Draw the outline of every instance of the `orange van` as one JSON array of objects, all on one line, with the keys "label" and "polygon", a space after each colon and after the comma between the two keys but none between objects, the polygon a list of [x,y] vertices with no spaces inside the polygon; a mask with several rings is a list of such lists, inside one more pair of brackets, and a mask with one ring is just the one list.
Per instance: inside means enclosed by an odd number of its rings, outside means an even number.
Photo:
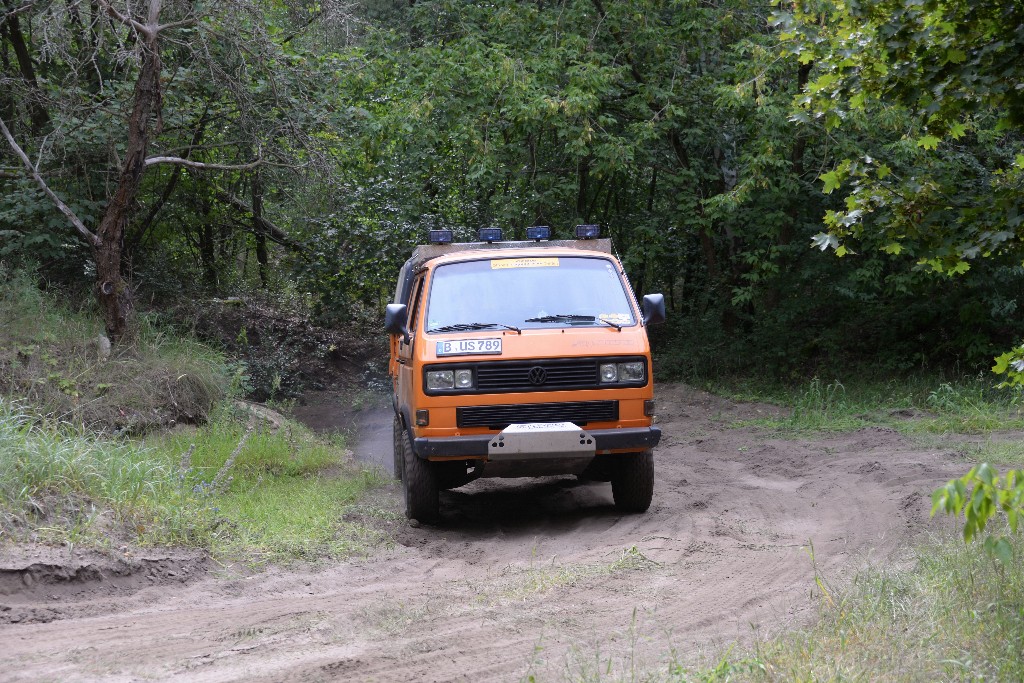
[{"label": "orange van", "polygon": [[651,352],[645,326],[665,320],[664,298],[659,294],[646,295],[638,306],[622,266],[612,253],[610,240],[597,238],[596,226],[577,226],[577,240],[550,240],[550,230],[542,226],[527,229],[528,241],[502,242],[498,228],[481,229],[478,242],[453,244],[451,230],[431,231],[431,243],[417,247],[400,272],[394,302],[386,307],[385,327],[390,336],[390,373],[393,380],[394,430],[394,475],[402,481],[407,516],[425,523],[438,520],[440,490],[459,487],[478,477],[514,477],[574,474],[587,479],[610,482],[615,506],[625,512],[644,512],[650,505],[653,489],[653,449],[660,440],[660,429],[653,424],[654,409]]}]

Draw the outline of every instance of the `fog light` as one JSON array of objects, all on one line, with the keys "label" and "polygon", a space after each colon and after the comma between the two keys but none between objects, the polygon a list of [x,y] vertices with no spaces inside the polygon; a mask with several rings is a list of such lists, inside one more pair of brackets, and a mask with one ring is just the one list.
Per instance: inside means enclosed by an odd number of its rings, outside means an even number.
[{"label": "fog light", "polygon": [[429,230],[429,242],[432,244],[450,244],[453,240],[453,234],[452,230]]},{"label": "fog light", "polygon": [[600,381],[603,383],[612,383],[617,381],[618,377],[618,369],[616,364],[602,364],[599,369],[600,377]]},{"label": "fog light", "polygon": [[480,228],[478,232],[478,240],[482,242],[486,242],[490,243],[502,240],[502,229],[495,227],[488,228]]},{"label": "fog light", "polygon": [[472,370],[467,369],[455,370],[455,387],[461,389],[469,389],[473,387],[473,375]]},{"label": "fog light", "polygon": [[429,426],[429,410],[426,409],[416,410],[416,426]]},{"label": "fog light", "polygon": [[533,226],[526,229],[527,240],[534,240],[538,241],[550,239],[551,231],[549,226]]}]

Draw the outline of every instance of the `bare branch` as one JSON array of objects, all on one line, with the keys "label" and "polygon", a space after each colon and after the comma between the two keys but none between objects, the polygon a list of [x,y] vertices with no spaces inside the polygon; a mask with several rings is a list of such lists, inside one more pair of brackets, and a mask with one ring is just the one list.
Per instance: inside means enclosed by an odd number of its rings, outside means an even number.
[{"label": "bare branch", "polygon": [[250,163],[234,165],[230,164],[222,164],[199,162],[179,157],[165,156],[149,157],[144,162],[146,167],[161,164],[167,164],[183,166],[196,169],[205,170],[250,170],[258,167],[264,164],[264,160],[260,159]]},{"label": "bare branch", "polygon": [[116,9],[106,0],[98,0],[99,4],[107,14],[121,23],[134,29],[147,37],[152,38],[155,34],[152,29],[153,28],[141,23],[122,13]]},{"label": "bare branch", "polygon": [[16,154],[21,160],[33,178],[47,196],[52,200],[59,210],[63,213],[82,236],[87,241],[94,247],[102,246],[102,240],[87,228],[70,207],[65,204],[49,187],[29,158],[12,136],[4,121],[0,118],[0,130]]},{"label": "bare branch", "polygon": [[196,25],[197,21],[195,18],[191,18],[182,20],[171,22],[157,26],[156,31],[160,32],[171,29]]},{"label": "bare branch", "polygon": [[34,3],[30,2],[22,6],[11,10],[10,10],[0,18],[0,23],[1,23],[28,11],[34,8]]},{"label": "bare branch", "polygon": [[304,252],[302,247],[289,235],[282,229],[262,215],[256,217],[253,212],[253,208],[242,199],[228,192],[218,189],[216,193],[217,197],[240,213],[255,216],[255,221],[259,229],[269,238],[273,241],[300,253]]}]

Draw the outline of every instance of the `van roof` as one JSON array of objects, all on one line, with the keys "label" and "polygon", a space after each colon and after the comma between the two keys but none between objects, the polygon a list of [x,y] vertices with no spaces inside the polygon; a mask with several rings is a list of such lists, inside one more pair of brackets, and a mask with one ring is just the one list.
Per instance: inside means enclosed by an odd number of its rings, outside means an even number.
[{"label": "van roof", "polygon": [[[412,255],[403,266],[399,274],[394,303],[407,303],[414,274],[422,266],[429,261],[449,256],[444,261],[467,260],[478,254],[466,252],[499,252],[524,249],[537,250],[574,250],[612,255],[611,240],[607,238],[587,240],[507,241],[497,242],[476,242],[420,245],[415,248]],[[483,253],[480,257],[487,258]]]},{"label": "van roof", "polygon": [[415,248],[411,260],[418,266],[429,260],[447,255],[470,251],[499,251],[513,249],[552,249],[563,248],[602,252],[612,254],[611,240],[606,238],[590,240],[505,241],[499,242],[477,242],[421,245]]}]

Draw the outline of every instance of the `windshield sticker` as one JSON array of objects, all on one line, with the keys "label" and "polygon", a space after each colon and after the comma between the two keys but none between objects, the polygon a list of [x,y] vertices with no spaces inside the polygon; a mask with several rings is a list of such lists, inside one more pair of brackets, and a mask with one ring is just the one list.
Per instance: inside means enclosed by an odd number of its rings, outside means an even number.
[{"label": "windshield sticker", "polygon": [[625,325],[631,324],[632,320],[631,316],[626,313],[600,313],[598,316],[599,319],[616,324]]},{"label": "windshield sticker", "polygon": [[493,269],[524,268],[545,267],[559,267],[559,258],[517,258],[515,259],[490,260],[492,270]]}]

